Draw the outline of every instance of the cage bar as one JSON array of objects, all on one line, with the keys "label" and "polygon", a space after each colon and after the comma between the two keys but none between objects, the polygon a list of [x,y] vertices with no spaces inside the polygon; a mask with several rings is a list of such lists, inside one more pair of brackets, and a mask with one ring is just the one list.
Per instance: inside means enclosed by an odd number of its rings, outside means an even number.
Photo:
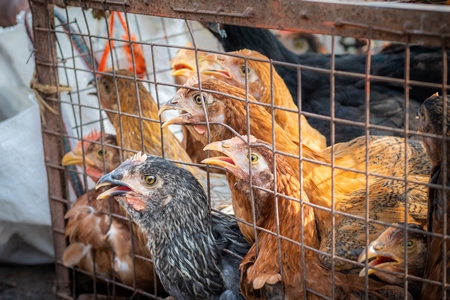
[{"label": "cage bar", "polygon": [[[328,0],[320,1],[304,0],[290,1],[286,0],[250,1],[229,0],[225,1],[196,1],[182,0],[178,1],[148,0],[99,1],[95,0],[67,0],[66,5],[88,8],[107,9],[131,13],[173,18],[210,22],[271,29],[294,30],[298,28],[314,33],[329,35],[333,34],[358,38],[365,38],[371,34],[373,39],[392,41],[399,41],[404,34],[413,33],[410,42],[430,46],[441,46],[441,37],[449,37],[448,15],[450,7],[423,4],[380,2],[355,2],[343,0]],[[435,37],[438,32],[440,37]]]},{"label": "cage bar", "polygon": [[[156,48],[163,48],[170,54],[171,48],[195,50],[197,74],[200,78],[198,52],[223,53],[201,48],[195,42],[194,33],[188,20],[272,29],[281,29],[331,35],[334,43],[335,36],[345,36],[370,39],[366,56],[364,73],[355,73],[335,70],[336,50],[332,42],[330,69],[268,60],[269,64],[288,66],[297,69],[299,101],[302,97],[301,70],[307,70],[329,75],[330,93],[330,117],[303,111],[300,102],[298,113],[310,117],[329,121],[331,130],[330,137],[331,145],[335,144],[335,126],[339,124],[358,126],[365,129],[366,139],[374,128],[394,134],[404,134],[406,146],[411,135],[431,137],[437,136],[410,130],[408,124],[409,90],[410,86],[423,86],[444,90],[449,88],[447,82],[447,64],[444,60],[444,82],[438,84],[409,80],[410,44],[441,46],[445,53],[445,46],[449,46],[450,7],[446,6],[381,2],[356,2],[340,0],[306,1],[241,1],[235,0],[217,1],[105,0],[66,0],[64,4],[70,6],[124,12],[130,35],[131,13],[169,18],[184,19],[193,43],[192,48],[159,43],[149,40],[133,40],[110,36],[108,30],[106,37],[98,33],[73,33],[71,35],[89,39],[91,49],[93,39],[104,39],[109,45],[122,43],[126,45],[114,48],[109,55],[114,70],[120,67],[113,62],[117,57],[116,48],[124,47],[147,46],[151,48],[152,71],[146,70],[145,79],[137,78],[135,62],[135,52],[132,51],[134,89],[139,102],[139,114],[135,116],[118,110],[120,115],[139,119],[142,148],[144,147],[143,122],[162,122],[142,117],[141,100],[138,91],[138,81],[152,86],[156,89],[155,101],[160,104],[158,89],[162,87],[181,87],[179,85],[158,80],[158,74],[168,70],[156,70]],[[405,176],[385,175],[369,172],[368,148],[366,148],[365,171],[356,170],[335,164],[335,150],[331,149],[331,162],[318,162],[305,158],[299,159],[299,165],[312,162],[331,168],[331,209],[310,202],[305,205],[331,213],[333,245],[330,253],[304,245],[304,231],[298,241],[280,235],[279,207],[275,201],[276,220],[276,233],[256,225],[253,189],[273,194],[274,201],[279,197],[300,203],[303,209],[303,199],[295,199],[279,193],[275,186],[274,191],[250,185],[253,222],[239,221],[254,228],[255,237],[258,231],[277,235],[278,260],[281,267],[281,240],[286,240],[302,248],[302,263],[305,264],[305,249],[331,258],[331,273],[336,274],[336,262],[357,263],[336,254],[336,217],[348,217],[354,220],[366,222],[365,237],[365,247],[369,245],[369,224],[389,226],[389,222],[369,217],[369,177],[403,181],[406,195],[408,184],[424,184],[420,181],[407,179],[408,167],[405,163]],[[62,117],[45,110],[42,127],[46,164],[49,181],[49,200],[51,209],[56,262],[56,294],[59,298],[74,299],[76,291],[71,292],[69,270],[62,265],[62,255],[66,245],[64,234],[64,212],[71,205],[68,199],[65,173],[60,165],[63,149],[63,138],[83,138],[65,132]],[[75,65],[67,67],[66,62],[79,56],[72,50],[72,57],[63,57],[64,62],[58,61],[55,36],[65,31],[55,25],[52,1],[31,0],[35,44],[36,76],[40,84],[59,87],[58,69],[97,74],[103,74]],[[403,129],[370,123],[370,86],[378,82],[394,84],[404,89],[405,125]],[[335,117],[335,78],[342,75],[357,78],[365,83],[364,123]],[[372,65],[370,48],[371,40],[406,42],[405,79],[383,77],[370,74]],[[365,175],[366,207],[363,215],[356,216],[335,207],[335,171],[348,171]],[[79,94],[84,88],[77,83],[78,102],[60,100],[59,93],[48,94],[43,97],[53,109],[60,112],[60,105],[71,105],[81,113],[83,108],[111,112],[111,110],[81,102]],[[134,286],[128,286],[118,281],[116,277],[107,278],[94,271],[94,293],[96,297],[95,281],[99,279],[113,285],[112,298],[116,297],[115,287],[121,287],[152,299],[160,299],[155,295],[136,289],[136,273],[133,278]],[[274,106],[274,82],[271,68],[270,79],[271,104],[257,103],[268,108],[296,112],[291,109]],[[286,153],[276,150],[272,144],[273,157],[280,155],[298,158],[302,156],[302,146],[297,154]],[[245,78],[245,99],[237,99],[246,103],[247,117],[249,117],[248,74]],[[148,258],[136,254],[133,245],[131,253],[133,259],[152,261]],[[104,213],[112,219],[129,220],[110,211]],[[319,294],[309,288],[304,280],[304,293]],[[207,194],[210,199],[210,173],[207,174]],[[208,139],[210,130],[209,126],[216,123],[207,121],[199,124],[207,125]],[[82,269],[74,268],[74,273],[90,274]],[[78,175],[85,175],[84,182],[87,187],[85,172],[69,171]],[[131,150],[135,152],[142,149],[126,149],[122,146],[111,146],[123,150]],[[162,137],[162,156],[165,157],[164,141]],[[435,233],[426,233],[433,237],[444,237]],[[75,126],[81,128],[88,123],[81,122]],[[309,278],[304,267],[302,277]],[[276,134],[274,128],[271,133],[273,142]],[[405,275],[405,292],[409,284]],[[185,163],[186,165],[201,166],[197,163]],[[244,57],[246,68],[250,58]],[[200,84],[199,91],[208,92]],[[104,127],[100,112],[100,128]],[[364,297],[368,299],[369,293],[367,288]],[[96,143],[105,146],[103,139]],[[365,278],[367,286],[369,281],[367,273]],[[425,186],[439,187],[432,183]],[[304,184],[300,175],[300,187]],[[236,136],[236,130],[229,128]],[[364,146],[370,145],[367,139]],[[248,132],[251,127],[247,121]],[[427,281],[421,278],[413,278],[418,280]],[[119,74],[113,78],[122,78]],[[116,87],[116,96],[120,93]],[[405,151],[405,160],[409,156]],[[273,113],[272,122],[276,121]],[[336,285],[333,277],[332,286]],[[332,289],[333,298],[336,291]],[[203,111],[207,115],[204,104]],[[129,222],[129,230],[133,230]]]},{"label": "cage bar", "polygon": [[[64,170],[59,168],[62,156],[62,138],[61,134],[64,132],[60,117],[60,104],[56,101],[48,101],[48,99],[59,99],[59,92],[49,94],[41,94],[43,98],[52,109],[58,113],[56,115],[48,109],[44,109],[43,114],[42,131],[45,161],[49,186],[49,200],[52,222],[55,256],[55,268],[56,272],[55,289],[56,295],[66,296],[70,294],[69,284],[70,282],[68,269],[60,264],[64,250],[66,246],[66,241],[64,235],[64,229],[65,225],[64,216],[67,204],[55,199],[66,199],[65,182]],[[34,55],[36,67],[35,74],[38,83],[44,86],[56,87],[57,92],[59,86],[58,77],[58,73],[56,65],[56,47],[55,36],[51,31],[54,27],[54,5],[47,1],[38,1],[31,1],[30,5],[33,16],[33,29],[37,28],[46,29],[42,31],[34,30],[34,41],[40,41],[35,43]],[[52,134],[51,132],[57,133],[57,135]]]}]

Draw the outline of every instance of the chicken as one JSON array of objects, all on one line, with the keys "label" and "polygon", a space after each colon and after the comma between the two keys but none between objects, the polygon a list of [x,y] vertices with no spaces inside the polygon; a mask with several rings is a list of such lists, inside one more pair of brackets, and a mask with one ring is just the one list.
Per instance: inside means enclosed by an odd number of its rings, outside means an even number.
[{"label": "chicken", "polygon": [[[366,244],[366,231],[367,227],[369,241],[375,240],[385,228],[382,224],[372,221],[377,220],[387,223],[396,223],[401,222],[416,223],[422,226],[426,226],[427,205],[426,188],[426,176],[407,176],[408,183],[405,187],[404,179],[396,180],[377,178],[369,181],[369,193],[363,187],[347,194],[335,194],[335,227],[331,226],[331,213],[321,219],[323,223],[328,220],[329,224],[324,224],[325,230],[321,231],[322,237],[320,250],[327,253],[318,255],[324,265],[331,268],[334,261],[335,270],[352,270],[360,267],[356,264],[347,260],[356,261]],[[335,259],[331,257],[333,246],[337,257],[348,260]],[[370,221],[365,221],[367,208]]]},{"label": "chicken", "polygon": [[[170,63],[171,72],[170,73],[175,79],[175,83],[180,85],[184,85],[190,77],[194,76],[198,76],[197,69],[196,53],[194,50],[184,49],[180,49]],[[210,69],[214,64],[209,60],[205,59],[208,54],[207,52],[197,51],[198,69],[201,73],[203,70]],[[192,47],[191,43],[187,42],[186,47]]]},{"label": "chicken", "polygon": [[[255,51],[247,50],[242,50],[229,53],[240,57],[221,55],[211,55],[207,58],[216,63],[213,65],[221,67],[221,69],[209,69],[202,72],[202,74],[211,75],[218,79],[222,80],[231,85],[245,89],[247,81],[249,93],[258,101],[267,104],[271,105],[273,96],[273,104],[284,109],[274,109],[275,121],[287,132],[292,135],[292,139],[297,142],[301,141],[304,144],[313,149],[318,150],[326,148],[326,141],[325,137],[310,125],[304,116],[300,113],[300,126],[298,121],[299,116],[298,109],[293,100],[286,85],[282,79],[271,65],[261,61],[269,61],[267,57]],[[271,113],[271,107],[266,107],[267,111]],[[299,131],[301,128],[301,138]],[[283,110],[288,108],[290,111]],[[271,87],[273,82],[273,90]]]},{"label": "chicken", "polygon": [[[449,167],[450,153],[450,142],[447,140],[444,142],[443,138],[449,139],[450,131],[450,99],[434,94],[423,103],[418,112],[419,122],[419,132],[438,135],[438,137],[434,137],[422,136],[432,163],[432,168],[430,178],[430,183],[440,187],[429,187],[428,198],[428,231],[439,235],[432,236],[428,236],[428,254],[424,277],[437,283],[424,283],[422,289],[422,299],[429,299],[430,297],[434,299],[450,299],[450,293],[442,285],[450,283],[450,241],[448,238],[448,233],[450,229],[449,205],[450,193],[450,171]],[[446,101],[446,110],[444,107],[444,101]],[[446,241],[444,245],[444,233]]]},{"label": "chicken", "polygon": [[[156,286],[158,291],[163,292],[159,279],[154,276],[153,264],[147,260],[136,257],[132,254],[149,258],[150,254],[145,247],[146,240],[136,227],[131,230],[124,210],[112,199],[108,201],[97,201],[96,198],[104,189],[98,191],[92,190],[77,199],[72,207],[68,211],[64,217],[68,220],[65,230],[65,235],[69,237],[70,244],[66,249],[63,256],[63,262],[65,266],[72,267],[76,265],[80,268],[94,274],[94,260],[97,274],[112,279],[114,274],[119,280],[130,286],[134,286],[134,274],[136,278],[136,288],[153,291]],[[66,166],[76,164],[81,165],[86,164],[86,174],[95,182],[107,172],[114,170],[120,163],[120,151],[117,147],[115,136],[98,132],[94,130],[78,143],[75,149],[64,156],[61,165]]]},{"label": "chicken", "polygon": [[[180,49],[170,63],[171,70],[171,74],[174,78],[176,84],[183,85],[187,82],[188,79],[194,76],[198,76],[197,69],[196,55],[194,50],[184,49]],[[206,153],[202,151],[203,145],[192,137],[189,131],[183,126],[182,129],[183,136],[182,145],[194,163],[198,163],[206,157]],[[203,70],[212,68],[213,63],[209,60],[205,59],[208,53],[201,51],[197,51],[198,67],[200,74]],[[191,43],[187,43],[186,47],[192,47]],[[201,79],[207,79],[204,74]],[[212,172],[221,172],[216,170],[215,170]]]},{"label": "chicken", "polygon": [[[190,165],[191,161],[190,157],[184,150],[175,136],[166,128],[161,131],[157,105],[154,101],[149,93],[141,82],[135,82],[131,73],[126,70],[119,70],[110,75],[103,75],[98,78],[97,88],[100,101],[116,131],[118,145],[122,147],[126,150],[138,151],[143,150],[152,155],[163,157],[179,162],[184,162],[180,166],[192,172],[200,181],[205,188],[209,188],[208,181],[208,175],[211,183],[209,190],[212,202],[212,206],[219,208],[229,205],[230,193],[225,176],[221,174],[209,174],[197,167]],[[130,151],[124,151],[127,158],[131,155]]]},{"label": "chicken", "polygon": [[[223,167],[237,178],[237,186],[243,193],[249,194],[252,187],[255,205],[261,217],[258,221],[257,225],[271,232],[286,237],[277,241],[277,237],[265,231],[258,231],[257,240],[241,263],[241,290],[247,299],[258,299],[262,297],[269,299],[303,299],[307,295],[308,299],[315,299],[315,295],[307,292],[304,288],[304,280],[307,288],[328,297],[333,297],[333,275],[335,284],[334,289],[336,299],[348,299],[352,297],[356,297],[365,291],[365,282],[355,275],[346,275],[338,272],[334,273],[321,265],[313,249],[317,248],[319,243],[313,209],[297,178],[291,166],[281,155],[272,153],[271,145],[253,137],[244,136],[243,138],[235,137],[231,139],[212,143],[206,146],[205,150],[219,151],[227,156],[213,157],[203,161],[206,163]],[[370,295],[375,298],[382,296],[381,290],[384,286],[369,279]],[[400,299],[404,298],[404,294],[394,298]],[[249,138],[250,148],[246,144]],[[276,198],[272,193],[276,191]],[[395,290],[401,293],[400,289]]]},{"label": "chicken", "polygon": [[239,291],[239,259],[247,253],[249,246],[239,231],[235,221],[218,214],[211,215],[207,197],[201,185],[190,172],[162,158],[138,153],[123,163],[116,169],[102,177],[97,183],[97,187],[114,186],[97,197],[102,199],[114,196],[146,235],[150,241],[147,246],[155,262],[155,269],[167,291],[174,299],[243,299]]},{"label": "chicken", "polygon": [[[318,151],[311,149],[305,145],[300,146],[292,141],[287,133],[276,123],[272,125],[270,114],[249,95],[249,124],[247,124],[246,103],[236,99],[245,99],[245,91],[214,79],[202,82],[203,101],[198,91],[198,84],[188,85],[178,91],[175,97],[161,107],[160,112],[169,109],[180,109],[187,113],[169,120],[163,126],[178,123],[185,124],[195,138],[207,144],[207,131],[205,125],[191,125],[206,120],[202,106],[204,102],[210,125],[210,141],[218,141],[231,138],[236,135],[229,128],[241,135],[248,135],[247,126],[251,127],[249,132],[257,138],[274,145],[280,153],[291,154],[285,157],[293,169],[298,178],[302,177],[305,192],[313,203],[323,207],[315,209],[320,236],[329,236],[332,232],[331,221],[332,192],[334,192],[335,208],[365,215],[366,199],[366,175],[362,172],[366,172],[366,143],[368,147],[369,172],[374,176],[369,176],[369,180],[378,175],[386,175],[404,178],[406,164],[409,175],[426,182],[429,170],[429,161],[421,142],[410,140],[406,144],[404,139],[393,137],[371,137],[368,141],[363,137]],[[234,176],[227,174],[232,195],[232,203],[236,217],[252,223],[253,219],[251,206],[245,195],[236,190]],[[383,199],[384,194],[391,191],[384,186],[381,178],[377,183],[379,187],[372,192],[380,202],[393,208],[404,207],[401,184],[395,181],[389,185],[396,189],[395,195],[401,196]],[[404,214],[400,213],[403,208],[393,210],[390,218],[391,222],[403,222]],[[241,230],[249,241],[254,240],[252,227],[240,223]],[[330,166],[316,163],[309,160],[330,164],[332,151],[334,154],[334,166],[352,169],[358,172],[335,168],[333,173]],[[427,198],[423,188],[418,193],[417,201]],[[365,230],[361,229],[359,240],[365,246]],[[300,151],[303,159],[301,173],[298,158]],[[373,213],[379,218],[380,209]],[[415,206],[407,207],[414,213]],[[216,121],[228,126],[215,125]],[[425,218],[419,209],[419,217]],[[360,252],[351,254],[357,258]],[[275,143],[271,139],[274,131]],[[324,239],[323,244],[332,242]],[[350,194],[358,190],[359,194]],[[218,91],[222,94],[212,94]],[[334,175],[334,185],[331,179]],[[385,228],[379,227],[380,232]],[[342,250],[343,257],[346,251]],[[329,247],[324,244],[324,249]],[[346,202],[339,204],[341,200]]]},{"label": "chicken", "polygon": [[[361,253],[357,262],[364,263],[368,260],[368,266],[362,269],[359,276],[364,277],[367,271],[367,275],[374,275],[385,282],[403,287],[405,282],[405,271],[409,275],[422,278],[424,271],[427,254],[427,240],[422,228],[416,224],[407,224],[408,233],[407,240],[405,237],[405,228],[390,227],[383,231],[377,239],[370,243],[368,250]],[[408,290],[415,300],[419,298],[422,283],[408,276]],[[407,269],[405,269],[405,249],[408,252]],[[399,226],[403,227],[403,224],[394,224]],[[411,231],[408,229],[414,229],[419,231]],[[367,267],[377,267],[375,269]]]},{"label": "chicken", "polygon": [[[417,130],[417,122],[413,118],[422,100],[434,92],[433,88],[409,84],[409,119],[405,119],[405,113],[404,84],[370,80],[370,123],[393,128],[404,128],[406,122],[409,122],[409,130]],[[226,32],[227,37],[223,38],[217,33],[210,29],[222,45],[224,50],[228,52],[244,49],[255,50],[275,61],[298,64],[330,70],[332,60],[330,55],[311,53],[297,55],[284,48],[271,32],[265,29],[235,26],[222,24],[221,28]],[[334,103],[335,117],[343,120],[359,121],[362,126],[352,126],[335,122],[335,142],[343,142],[365,134],[364,124],[366,119],[365,107],[366,93],[364,79],[338,74],[335,77]],[[331,90],[329,73],[313,71],[309,69],[301,68],[301,98],[298,96],[299,87],[297,68],[279,64],[274,64],[275,68],[288,87],[296,104],[301,99],[301,109],[303,111],[331,117],[330,100]],[[441,84],[443,80],[442,73],[442,63],[443,57],[441,48],[431,48],[419,46],[410,46],[410,80],[436,83]],[[405,60],[406,50],[395,53],[379,53],[371,56],[370,74],[374,75],[401,79],[405,78]],[[366,55],[335,55],[334,65],[335,70],[362,74],[366,73]],[[309,117],[308,120],[312,127],[316,129],[327,138],[327,143],[330,144],[331,130],[330,121]],[[369,132],[373,135],[402,135],[380,128],[371,128]]]},{"label": "chicken", "polygon": [[85,161],[85,173],[95,182],[106,173],[117,167],[120,163],[121,156],[120,155],[120,149],[114,148],[117,147],[116,136],[107,134],[94,130],[84,137],[83,142],[79,141],[74,150],[65,154],[61,162],[62,166],[77,165],[83,167]]}]

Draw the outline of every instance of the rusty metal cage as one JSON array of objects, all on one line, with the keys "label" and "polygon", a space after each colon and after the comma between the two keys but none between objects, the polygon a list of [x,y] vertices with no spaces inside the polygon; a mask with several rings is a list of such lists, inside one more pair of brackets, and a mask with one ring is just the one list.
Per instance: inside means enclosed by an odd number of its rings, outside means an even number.
[{"label": "rusty metal cage", "polygon": [[[98,69],[103,48],[109,48],[110,54],[103,63],[112,68],[114,81],[124,77],[113,72],[127,67],[131,72],[131,80],[145,84],[159,107],[168,99],[162,99],[160,94],[169,95],[183,86],[170,79],[171,60],[181,48],[195,51],[195,67],[199,68],[199,51],[222,55],[226,54],[213,36],[198,38],[208,30],[198,22],[305,32],[326,35],[330,43],[328,64],[309,63],[306,56],[302,63],[248,57],[241,54],[227,54],[232,57],[243,57],[245,69],[252,60],[294,70],[298,110],[277,106],[274,99],[274,69],[270,67],[270,103],[257,103],[273,112],[270,122],[275,123],[275,111],[291,112],[297,116],[298,127],[302,126],[300,116],[329,123],[327,138],[329,160],[322,161],[306,156],[302,147],[294,154],[272,149],[273,156],[296,158],[301,171],[307,163],[330,169],[330,207],[277,192],[275,175],[275,188],[256,187],[249,181],[253,222],[229,216],[253,227],[257,245],[259,232],[271,232],[256,222],[254,192],[259,191],[269,192],[278,197],[329,214],[328,252],[305,243],[305,231],[296,239],[280,236],[279,204],[274,206],[278,254],[273,252],[282,266],[281,241],[287,241],[301,248],[301,294],[303,298],[314,297],[329,299],[340,297],[339,280],[334,276],[342,271],[341,263],[352,264],[359,271],[366,267],[363,274],[365,291],[355,297],[369,300],[371,283],[367,266],[369,259],[359,263],[352,258],[339,256],[338,248],[345,237],[340,232],[347,222],[363,223],[359,233],[364,235],[362,248],[352,250],[367,251],[374,238],[371,234],[389,226],[400,228],[405,235],[417,233],[447,240],[446,185],[429,184],[429,174],[418,179],[405,162],[417,155],[406,149],[410,142],[424,137],[446,139],[435,134],[419,132],[410,108],[418,108],[410,99],[411,88],[424,89],[420,103],[436,91],[447,97],[448,81],[449,9],[446,5],[333,0],[319,1],[175,1],[101,0],[75,1],[30,0],[32,19],[30,30],[34,46],[36,89],[46,103],[42,116],[42,132],[49,186],[49,194],[54,240],[56,275],[56,298],[75,299],[85,292],[95,297],[161,299],[165,294],[156,292],[158,285],[155,280],[146,288],[139,287],[134,270],[130,284],[125,284],[113,271],[104,273],[96,262],[96,251],[91,267],[65,266],[63,262],[64,253],[69,244],[65,233],[67,222],[65,215],[76,199],[93,186],[89,178],[86,150],[82,147],[83,158],[79,168],[61,166],[61,158],[78,142],[88,142],[106,148],[120,150],[122,162],[126,150],[136,152],[144,149],[143,121],[162,124],[162,119],[145,118],[139,104],[139,114],[134,116],[139,122],[141,147],[130,149],[111,144],[102,136],[95,142],[85,136],[92,129],[113,133],[115,128],[106,120],[113,110],[103,107],[97,97],[86,95],[96,89],[87,86],[92,79],[110,72]],[[437,233],[406,227],[407,222],[419,222],[411,216],[410,210],[417,209],[422,227],[426,227],[427,203],[410,203],[408,198],[416,193],[426,200],[429,186],[443,191],[443,232]],[[359,153],[365,157],[358,168],[342,164],[338,157],[343,150],[334,146],[343,141],[336,137],[336,126],[359,128],[364,139]],[[381,164],[394,155],[403,161],[403,169],[380,172],[370,164],[370,135],[401,136],[402,153],[390,153],[388,145],[382,146],[376,158]],[[397,216],[388,220],[379,215],[370,215],[371,192],[383,185],[371,185],[377,179],[400,183],[396,206],[385,208]],[[359,72],[348,71],[342,64],[352,64],[351,59],[337,66],[337,36],[367,39],[367,49],[361,57],[364,65]],[[377,109],[370,105],[377,92],[392,88],[396,90],[394,98],[403,115],[399,124],[387,125],[371,120]],[[308,87],[302,77],[305,70],[329,80],[313,88],[328,95],[329,110],[325,113],[304,109],[302,91]],[[398,62],[398,75],[389,76],[374,72],[372,55],[376,41],[398,42],[402,44],[383,51],[387,56],[402,52],[405,56]],[[364,97],[363,105],[353,106],[360,114],[359,121],[337,116],[336,99],[343,97],[336,85],[354,85],[356,81]],[[330,263],[325,268],[331,272],[329,294],[315,290],[308,278],[306,250]],[[342,208],[337,201],[336,172],[347,173],[361,179],[362,185],[346,197],[361,197],[358,215],[352,213],[355,203]],[[416,44],[441,53],[432,70],[442,72],[436,76],[423,67],[424,77],[439,77],[439,82],[411,78],[411,68],[421,68],[420,64],[411,66]],[[408,264],[402,263],[404,275],[392,270],[380,270],[388,274],[400,276],[402,284],[398,287],[406,296],[410,286],[429,281],[439,285],[445,298],[448,285],[445,271],[440,282],[409,274]],[[129,233],[135,231],[130,218],[111,210],[95,212],[112,220],[127,221]],[[130,234],[132,267],[152,260],[136,253],[134,237]],[[116,23],[122,22],[124,36],[119,37],[111,32],[115,25],[106,12],[116,12]],[[245,72],[244,98],[236,99],[249,105],[249,73]],[[208,167],[205,187],[209,198],[211,194],[213,168]],[[99,23],[94,23],[91,13],[87,8],[102,13]],[[407,244],[403,242],[401,258],[408,263]],[[173,19],[178,19],[178,31],[167,31]],[[138,68],[141,57],[149,65],[141,74]],[[199,91],[227,96],[226,93],[202,89],[201,79]],[[174,160],[179,163],[205,168],[204,164]],[[163,138],[161,155],[166,158],[167,142]],[[443,243],[443,265],[446,266],[447,243]],[[207,120],[205,124],[209,142],[211,121]],[[107,171],[106,158],[102,157],[102,172]],[[350,78],[353,83],[338,82],[338,78]],[[119,115],[131,117],[119,105]],[[276,141],[274,125],[272,127],[270,140]],[[306,179],[299,175],[299,184],[303,188]],[[133,89],[139,100],[139,88],[136,83]],[[251,113],[247,113],[246,124],[250,124]],[[126,135],[120,122],[120,136]],[[112,260],[118,255],[110,248]],[[354,94],[345,94],[350,103]],[[240,136],[236,130],[227,126],[233,133]],[[181,137],[179,126],[174,132]],[[90,196],[90,205],[97,200]],[[420,58],[414,57],[414,63],[420,62]],[[193,46],[184,45],[188,39]],[[152,29],[155,24],[160,24],[160,28]],[[391,219],[405,224],[394,224]],[[147,22],[143,16],[154,19]],[[416,55],[427,56],[425,51]],[[301,141],[303,128],[299,128]],[[443,155],[444,167],[447,158]],[[116,98],[120,91],[115,89]]]}]

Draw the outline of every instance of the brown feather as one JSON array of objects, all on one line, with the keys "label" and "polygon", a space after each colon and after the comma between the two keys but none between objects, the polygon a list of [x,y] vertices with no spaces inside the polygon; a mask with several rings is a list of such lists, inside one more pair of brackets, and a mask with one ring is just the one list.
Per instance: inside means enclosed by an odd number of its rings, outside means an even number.
[{"label": "brown feather", "polygon": [[[369,148],[369,172],[382,175],[405,177],[405,164],[408,169],[408,174],[416,174],[422,176],[428,176],[429,162],[423,147],[420,142],[411,141],[405,145],[405,140],[401,138],[387,137],[370,137],[368,141],[363,137],[327,148],[320,151],[316,151],[303,144],[300,148],[298,143],[293,142],[290,135],[285,132],[277,123],[273,124],[270,114],[254,100],[252,96],[248,94],[248,106],[249,110],[250,132],[247,132],[247,117],[246,103],[232,98],[246,99],[246,91],[218,80],[210,79],[202,82],[203,93],[208,98],[208,92],[214,100],[207,107],[209,122],[221,122],[231,127],[241,135],[253,134],[256,138],[272,144],[272,132],[274,132],[276,150],[285,153],[297,155],[301,154],[303,158],[330,164],[332,154],[334,154],[334,165],[364,172],[366,171],[366,142]],[[366,184],[366,175],[359,172],[337,169],[333,171],[331,167],[304,160],[301,162],[302,168],[301,173],[298,159],[285,156],[297,177],[302,177],[304,190],[312,202],[327,209],[331,208],[332,191],[334,195],[336,208],[341,201],[352,199],[347,196],[355,190],[365,190]],[[202,109],[197,109],[193,103],[193,96],[197,94],[198,83],[180,89],[174,99],[178,108],[189,112],[192,116],[182,119],[188,129],[195,138],[205,144],[208,142],[206,134],[199,134],[190,123],[199,122],[205,122],[205,117]],[[233,175],[228,174],[227,177],[232,194],[233,206],[236,216],[252,224],[252,214],[251,205],[247,198],[236,189],[236,181]],[[315,209],[320,235],[325,237],[330,231],[330,211]],[[232,138],[234,134],[223,126],[210,124],[210,138],[212,142]],[[241,231],[250,242],[254,240],[252,227],[240,224]],[[332,179],[334,175],[334,191],[332,187]],[[341,211],[346,207],[344,202],[341,207]],[[404,220],[396,218],[396,223]],[[214,94],[215,90],[222,94]],[[360,199],[364,204],[366,199]]]}]

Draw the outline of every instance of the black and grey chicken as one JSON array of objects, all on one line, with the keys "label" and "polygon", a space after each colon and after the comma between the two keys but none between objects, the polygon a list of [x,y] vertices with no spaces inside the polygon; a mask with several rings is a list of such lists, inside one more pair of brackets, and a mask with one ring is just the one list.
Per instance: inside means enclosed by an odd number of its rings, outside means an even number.
[{"label": "black and grey chicken", "polygon": [[236,221],[218,214],[210,214],[208,200],[202,187],[195,177],[188,171],[178,167],[166,160],[155,156],[142,155],[139,153],[122,163],[118,168],[102,177],[97,184],[97,188],[104,186],[115,186],[100,195],[98,199],[114,196],[147,236],[149,241],[147,245],[154,260],[156,271],[169,294],[176,299],[209,299],[232,300],[243,299],[239,289],[240,276],[239,265],[242,258],[247,253],[250,246],[240,232]]}]

